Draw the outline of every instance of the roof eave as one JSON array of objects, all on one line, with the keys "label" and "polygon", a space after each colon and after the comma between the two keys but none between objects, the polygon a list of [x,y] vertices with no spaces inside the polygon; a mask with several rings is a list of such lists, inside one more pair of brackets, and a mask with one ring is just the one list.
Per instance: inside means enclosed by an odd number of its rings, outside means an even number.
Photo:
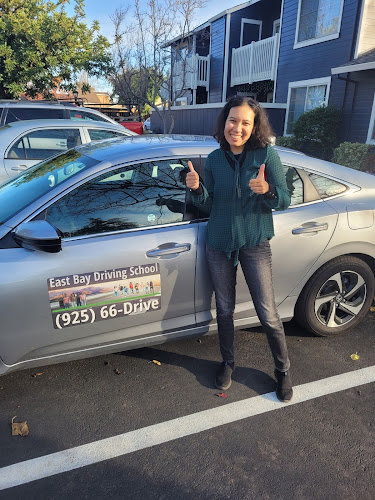
[{"label": "roof eave", "polygon": [[202,30],[209,26],[215,21],[220,18],[237,11],[259,2],[260,0],[250,0],[239,5],[223,11],[207,20],[206,22],[200,25],[195,28],[190,32],[183,37],[181,35],[176,37],[163,45],[163,49],[171,45],[177,41],[192,35],[197,32]]},{"label": "roof eave", "polygon": [[344,66],[333,68],[331,70],[332,75],[343,73],[362,71],[375,69],[375,61],[365,63],[357,64],[351,64]]}]

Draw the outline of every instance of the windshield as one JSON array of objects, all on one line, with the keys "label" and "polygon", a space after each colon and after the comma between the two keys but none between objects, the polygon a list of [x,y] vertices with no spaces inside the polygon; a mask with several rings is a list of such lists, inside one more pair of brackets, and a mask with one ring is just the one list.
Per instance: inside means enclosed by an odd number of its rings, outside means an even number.
[{"label": "windshield", "polygon": [[0,224],[2,224],[16,214],[36,200],[50,191],[57,186],[62,184],[76,175],[84,169],[100,163],[100,162],[84,155],[73,149],[65,153],[44,161],[26,170],[23,174],[11,179],[6,183],[0,187]]}]

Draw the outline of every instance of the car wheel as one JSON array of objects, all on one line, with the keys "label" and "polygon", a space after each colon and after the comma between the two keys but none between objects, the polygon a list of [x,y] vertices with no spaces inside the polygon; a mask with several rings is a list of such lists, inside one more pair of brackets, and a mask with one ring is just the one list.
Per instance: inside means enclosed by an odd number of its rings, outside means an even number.
[{"label": "car wheel", "polygon": [[374,276],[372,271],[366,263],[358,258],[350,256],[337,258],[326,264],[315,273],[305,286],[297,302],[295,318],[300,325],[319,336],[327,336],[340,334],[358,325],[368,311],[374,295]]}]

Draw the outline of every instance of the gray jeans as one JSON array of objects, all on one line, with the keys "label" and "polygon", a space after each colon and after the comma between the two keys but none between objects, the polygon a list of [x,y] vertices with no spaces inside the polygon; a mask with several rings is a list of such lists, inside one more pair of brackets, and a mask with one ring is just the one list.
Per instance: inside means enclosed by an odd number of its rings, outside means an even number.
[{"label": "gray jeans", "polygon": [[[268,239],[256,247],[239,250],[239,260],[259,319],[266,333],[268,342],[273,356],[276,369],[282,372],[288,371],[290,366],[286,344],[284,328],[276,308],[273,286],[272,273],[272,256]],[[208,266],[215,293],[220,349],[224,361],[234,362],[234,329],[233,316],[235,307],[237,266],[234,266],[234,260],[227,257],[224,251],[218,251],[206,245],[206,254]]]}]

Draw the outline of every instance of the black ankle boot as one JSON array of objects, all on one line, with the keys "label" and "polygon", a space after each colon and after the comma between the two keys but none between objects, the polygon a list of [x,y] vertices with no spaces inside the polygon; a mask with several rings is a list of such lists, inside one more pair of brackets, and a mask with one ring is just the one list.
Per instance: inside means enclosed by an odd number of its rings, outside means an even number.
[{"label": "black ankle boot", "polygon": [[275,374],[277,381],[276,395],[279,400],[283,402],[288,402],[292,399],[293,395],[292,383],[290,373],[289,371],[285,372],[281,372],[275,369]]},{"label": "black ankle boot", "polygon": [[215,385],[218,389],[225,390],[229,388],[232,382],[231,378],[234,371],[234,363],[229,363],[225,361],[223,362],[222,362],[219,368],[216,373],[215,384]]}]

